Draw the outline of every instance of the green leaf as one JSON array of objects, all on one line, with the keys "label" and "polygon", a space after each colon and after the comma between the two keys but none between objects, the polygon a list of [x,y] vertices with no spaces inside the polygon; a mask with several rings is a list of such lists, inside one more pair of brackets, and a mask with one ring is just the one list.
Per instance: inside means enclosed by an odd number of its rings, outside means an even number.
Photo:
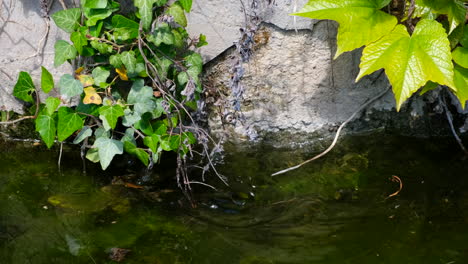
[{"label": "green leaf", "polygon": [[457,90],[456,90],[455,94],[459,100],[463,109],[465,108],[466,102],[468,99],[468,69],[455,65],[454,70],[454,82]]},{"label": "green leaf", "polygon": [[90,148],[92,149],[89,149],[86,155],[86,158],[91,161],[91,162],[96,163],[100,161],[99,158],[99,154],[98,149],[94,148]]},{"label": "green leaf", "polygon": [[172,149],[170,143],[170,137],[169,135],[165,135],[160,138],[160,146],[163,150],[167,151],[171,151]]},{"label": "green leaf", "polygon": [[187,73],[188,72],[180,72],[177,76],[178,83],[181,85],[183,85],[187,83],[189,79],[189,77]]},{"label": "green leaf", "polygon": [[153,43],[157,46],[160,46],[162,42],[163,43],[167,45],[170,45],[174,44],[174,36],[171,30],[171,29],[167,23],[160,23],[155,29],[153,33],[153,34],[148,36],[148,40]]},{"label": "green leaf", "polygon": [[125,109],[124,112],[125,116],[123,117],[122,124],[127,127],[131,127],[132,126],[141,119],[141,114],[137,112],[134,112],[129,109]]},{"label": "green leaf", "polygon": [[81,99],[76,109],[77,112],[79,112],[95,116],[98,116],[99,114],[99,106],[95,104],[84,104]]},{"label": "green leaf", "polygon": [[91,26],[88,28],[89,34],[90,35],[93,37],[99,37],[99,36],[101,33],[102,28],[104,23],[102,22],[104,21],[98,21],[96,25],[92,26]]},{"label": "green leaf", "polygon": [[449,33],[453,31],[459,24],[465,23],[466,12],[467,12],[465,7],[462,1],[456,0],[418,0],[420,5],[428,7],[433,10],[433,12],[440,14],[444,14],[448,16],[449,26]]},{"label": "green leaf", "polygon": [[31,76],[26,72],[20,72],[19,75],[18,80],[13,90],[13,95],[17,98],[26,102],[33,103],[34,101],[32,97],[32,93],[35,91],[35,87],[32,80]]},{"label": "green leaf", "polygon": [[114,36],[117,40],[124,41],[130,39],[134,39],[138,37],[139,25],[139,24],[134,21],[127,18],[121,15],[116,15],[112,17],[112,25],[114,28]]},{"label": "green leaf", "polygon": [[92,130],[89,126],[84,126],[81,130],[76,137],[73,142],[73,144],[78,144],[87,138],[91,136],[92,136],[93,131]]},{"label": "green leaf", "polygon": [[468,48],[460,47],[458,47],[453,51],[452,56],[453,60],[459,65],[465,68],[468,68]]},{"label": "green leaf", "polygon": [[390,34],[375,42],[369,45],[364,49],[360,66],[361,70],[356,80],[383,67],[393,88],[397,105],[396,105],[398,111],[404,101],[428,81],[432,81],[442,85],[446,85],[454,89],[453,78],[453,65],[451,61],[450,44],[444,29],[441,24],[436,21],[424,19],[417,24],[412,36],[409,35],[406,29],[403,25],[399,25]]},{"label": "green leaf", "polygon": [[54,143],[56,132],[56,122],[54,116],[55,115],[50,115],[42,113],[40,114],[39,114],[35,121],[35,123],[36,131],[40,133],[41,138],[45,143],[48,148],[50,148]]},{"label": "green leaf", "polygon": [[134,0],[134,4],[139,10],[139,11],[141,18],[141,22],[143,26],[144,29],[149,29],[153,19],[153,11],[152,11],[154,3],[157,1],[155,0]]},{"label": "green leaf", "polygon": [[463,35],[461,39],[460,40],[460,44],[466,48],[468,48],[468,26],[465,26],[464,29]]},{"label": "green leaf", "polygon": [[171,149],[175,151],[178,150],[181,145],[181,136],[179,135],[172,135],[170,138],[169,142],[170,146]]},{"label": "green leaf", "polygon": [[206,40],[206,35],[200,34],[198,39],[198,43],[196,45],[197,49],[198,48],[208,45],[208,42]]},{"label": "green leaf", "polygon": [[64,74],[59,81],[60,93],[68,98],[70,98],[79,95],[84,92],[83,91],[83,86],[79,80],[74,79],[72,75],[68,74]]},{"label": "green leaf", "polygon": [[151,124],[151,121],[152,117],[150,113],[146,113],[141,116],[141,120],[136,123],[135,123],[134,127],[137,129],[141,130],[144,134],[148,135],[152,135],[153,133],[153,128]]},{"label": "green leaf", "polygon": [[125,115],[122,107],[121,106],[116,104],[117,105],[107,106],[103,106],[99,109],[99,113],[103,116],[104,116],[106,120],[112,129],[114,129],[117,123],[118,118]]},{"label": "green leaf", "polygon": [[54,66],[57,67],[61,65],[66,61],[69,59],[75,59],[77,55],[77,51],[74,46],[71,45],[67,42],[63,40],[58,40],[55,44],[54,48],[55,48]]},{"label": "green leaf", "polygon": [[79,22],[78,22],[81,16],[81,9],[79,8],[71,8],[73,9],[62,10],[57,12],[52,15],[52,18],[57,26],[66,32],[69,33],[73,32],[74,30],[80,26]]},{"label": "green leaf", "polygon": [[119,54],[114,54],[116,55],[111,55],[109,58],[109,62],[113,67],[118,69],[119,68],[123,65],[121,58],[121,55]]},{"label": "green leaf", "polygon": [[46,68],[41,66],[42,71],[41,74],[41,87],[45,94],[49,93],[54,87],[54,82],[53,78],[51,74]]},{"label": "green leaf", "polygon": [[134,51],[124,51],[126,52],[122,52],[120,56],[121,60],[125,67],[127,71],[127,74],[132,74],[136,72],[136,59]]},{"label": "green leaf", "polygon": [[108,1],[106,0],[86,0],[83,5],[83,7],[90,8],[106,8],[108,3]]},{"label": "green leaf", "polygon": [[94,147],[98,149],[98,153],[101,166],[104,171],[110,164],[115,155],[122,154],[123,152],[123,143],[117,140],[101,137],[95,141],[94,146]]},{"label": "green leaf", "polygon": [[80,32],[76,31],[70,35],[70,40],[73,42],[74,46],[79,54],[82,55],[83,55],[83,47],[87,45],[88,44],[88,40],[84,34]]},{"label": "green leaf", "polygon": [[169,7],[166,12],[173,17],[175,22],[179,24],[180,26],[185,27],[187,26],[187,21],[183,8],[176,2]]},{"label": "green leaf", "polygon": [[88,20],[86,21],[86,25],[89,27],[94,26],[101,20],[105,19],[111,15],[112,13],[112,9],[96,9],[84,8],[84,14]]},{"label": "green leaf", "polygon": [[198,53],[193,52],[193,53],[189,55],[184,58],[185,62],[185,65],[188,67],[193,67],[197,69],[198,69],[198,73],[201,73],[202,71],[203,64],[203,60],[200,54]]},{"label": "green leaf", "polygon": [[380,10],[389,3],[389,0],[348,0],[344,1],[330,0],[310,0],[298,13],[292,14],[294,15],[306,17],[314,19],[327,19],[337,21],[340,25],[338,30],[337,43],[338,45],[335,59],[342,53],[353,50],[373,42],[390,33],[397,23],[397,19],[394,16],[387,14]]},{"label": "green leaf", "polygon": [[107,79],[110,75],[110,71],[105,69],[104,67],[97,67],[92,71],[92,75],[96,84],[100,86],[101,88],[105,88],[107,86],[106,81],[107,83]]},{"label": "green leaf", "polygon": [[153,98],[153,91],[152,87],[144,86],[144,80],[142,79],[136,79],[133,84],[127,98],[127,102],[130,104],[136,104],[136,103],[145,101],[150,100]]},{"label": "green leaf", "polygon": [[135,129],[131,128],[127,128],[123,137],[122,137],[120,141],[123,142],[128,141],[135,145],[137,144],[134,136],[135,132]]},{"label": "green leaf", "polygon": [[158,148],[158,144],[160,140],[160,136],[156,134],[152,134],[152,135],[145,137],[143,141],[144,145],[150,148],[153,153],[156,153]]},{"label": "green leaf", "polygon": [[186,12],[190,12],[192,5],[192,0],[179,0],[180,5],[183,7]]},{"label": "green leaf", "polygon": [[61,103],[60,99],[59,99],[55,97],[48,97],[45,104],[46,106],[46,111],[49,116],[52,116],[54,112],[55,112],[57,108],[60,104]]},{"label": "green leaf", "polygon": [[149,162],[149,158],[150,158],[148,153],[142,149],[141,148],[137,148],[135,145],[128,141],[125,141],[124,144],[124,148],[127,153],[134,155],[146,166],[148,166]]},{"label": "green leaf", "polygon": [[68,138],[70,136],[76,131],[82,128],[84,123],[84,122],[80,115],[75,112],[75,111],[68,107],[60,107],[58,111],[58,119],[57,132],[58,140],[61,142]]},{"label": "green leaf", "polygon": [[92,40],[90,43],[93,48],[99,51],[99,53],[104,54],[108,54],[113,52],[113,48],[112,45],[100,42],[96,40]]}]

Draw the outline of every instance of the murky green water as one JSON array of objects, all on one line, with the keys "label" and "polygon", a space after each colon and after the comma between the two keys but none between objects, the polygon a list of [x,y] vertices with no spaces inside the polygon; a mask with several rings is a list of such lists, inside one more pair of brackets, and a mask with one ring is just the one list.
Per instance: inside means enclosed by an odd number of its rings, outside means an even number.
[{"label": "murky green water", "polygon": [[[219,189],[217,193],[203,186],[194,186],[198,207],[192,210],[183,196],[171,183],[170,161],[165,162],[167,168],[153,173],[142,180],[155,183],[157,187],[148,189],[137,189],[127,183],[138,183],[137,175],[143,173],[124,160],[113,171],[105,172],[88,163],[88,174],[83,176],[80,157],[74,152],[65,152],[61,174],[56,165],[57,151],[48,151],[40,147],[6,144],[0,145],[0,263],[117,263],[109,257],[121,258],[123,263],[373,263],[468,263],[468,164],[451,138],[425,140],[372,135],[348,138],[329,155],[296,171],[272,178],[271,173],[306,159],[312,155],[299,151],[285,152],[259,148],[229,155],[219,170],[231,179],[231,188],[224,187],[212,177],[211,183]],[[403,188],[397,196],[385,199],[399,189],[399,184],[390,180],[393,174],[402,180]],[[126,254],[119,254],[119,249],[131,250]]]}]

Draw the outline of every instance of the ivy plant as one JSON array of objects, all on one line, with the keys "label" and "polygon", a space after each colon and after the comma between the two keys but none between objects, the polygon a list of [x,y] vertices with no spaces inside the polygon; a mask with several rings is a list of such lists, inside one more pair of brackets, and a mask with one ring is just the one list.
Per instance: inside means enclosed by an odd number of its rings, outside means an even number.
[{"label": "ivy plant", "polygon": [[[39,102],[36,88],[29,74],[25,72],[20,73],[13,94],[19,99],[29,103],[35,103],[38,110],[35,121],[36,130],[48,148],[52,147],[55,142],[71,141],[75,144],[82,144],[87,151],[86,158],[94,162],[100,162],[102,169],[106,169],[115,156],[126,152],[138,158],[144,165],[149,166],[158,161],[164,151],[175,151],[183,161],[191,151],[191,147],[203,133],[196,125],[191,116],[197,109],[197,102],[202,91],[200,76],[202,69],[202,57],[194,50],[206,44],[204,35],[197,38],[190,38],[185,28],[187,24],[185,13],[191,10],[192,0],[169,1],[165,0],[134,0],[135,13],[122,13],[118,2],[110,0],[82,0],[80,7],[59,11],[52,15],[52,19],[59,28],[70,34],[70,40],[58,40],[55,44],[55,56],[54,63],[56,67],[66,63],[73,63],[75,69],[73,74],[67,74],[54,78],[46,68],[42,67],[41,84],[42,91],[47,94],[53,90],[58,90],[60,95],[56,97],[50,96],[43,102]],[[79,103],[72,106],[71,101]]]},{"label": "ivy plant", "polygon": [[392,87],[396,101],[396,107],[399,111],[403,103],[423,86],[422,93],[438,87],[434,83],[447,86],[458,98],[463,108],[468,100],[468,28],[466,24],[467,8],[462,0],[349,0],[345,1],[327,0],[311,0],[298,12],[292,15],[302,16],[314,19],[327,19],[339,22],[337,41],[337,50],[335,58],[345,52],[364,47],[357,80],[380,69],[384,69]]}]

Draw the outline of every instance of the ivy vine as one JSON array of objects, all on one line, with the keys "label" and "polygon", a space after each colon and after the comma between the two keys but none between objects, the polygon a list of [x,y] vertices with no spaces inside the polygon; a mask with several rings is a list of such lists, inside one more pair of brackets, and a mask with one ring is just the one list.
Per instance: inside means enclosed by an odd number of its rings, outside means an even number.
[{"label": "ivy vine", "polygon": [[[56,12],[51,18],[59,28],[70,34],[70,40],[56,40],[54,64],[56,68],[66,62],[76,65],[74,74],[64,74],[57,79],[43,66],[40,85],[43,92],[47,94],[56,88],[60,93],[59,97],[50,96],[41,103],[35,86],[28,72],[20,72],[14,91],[14,96],[23,101],[34,104],[37,110],[34,116],[36,130],[49,149],[56,142],[71,141],[75,144],[81,144],[86,151],[86,158],[93,162],[100,162],[102,169],[107,169],[115,156],[125,152],[135,156],[146,166],[156,163],[164,151],[172,151],[178,154],[178,179],[189,184],[183,169],[187,156],[193,154],[192,147],[197,141],[203,145],[202,155],[209,157],[210,153],[207,148],[208,134],[197,126],[192,114],[197,112],[202,90],[200,75],[202,71],[202,58],[195,49],[207,44],[205,35],[201,35],[197,38],[190,38],[185,28],[187,24],[185,13],[191,10],[192,0],[167,1],[163,0],[134,0],[135,12],[122,14],[119,2],[108,0],[81,0],[81,6]],[[70,106],[74,98],[80,98],[77,106]]]}]

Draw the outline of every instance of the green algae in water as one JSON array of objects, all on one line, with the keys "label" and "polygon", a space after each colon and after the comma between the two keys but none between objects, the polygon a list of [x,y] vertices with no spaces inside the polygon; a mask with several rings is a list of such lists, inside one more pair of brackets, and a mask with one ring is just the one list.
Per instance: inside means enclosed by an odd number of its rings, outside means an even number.
[{"label": "green algae in water", "polygon": [[[426,140],[378,135],[363,137],[347,137],[328,155],[298,170],[272,178],[271,173],[304,160],[313,155],[305,151],[281,151],[262,148],[230,154],[219,170],[230,178],[231,188],[224,187],[212,177],[210,182],[218,188],[219,192],[212,192],[202,186],[194,186],[199,208],[193,209],[179,206],[182,195],[174,195],[159,202],[147,202],[141,190],[132,190],[119,186],[105,186],[110,176],[91,166],[87,175],[81,174],[79,157],[71,152],[65,153],[62,173],[58,174],[56,164],[57,152],[36,148],[4,145],[0,154],[0,258],[2,263],[116,263],[108,257],[112,248],[122,248],[131,250],[122,263],[411,263],[467,263],[468,215],[468,164],[451,138]],[[403,188],[398,196],[386,199],[388,195],[398,190],[398,184],[389,180],[395,174],[403,180]]]}]

